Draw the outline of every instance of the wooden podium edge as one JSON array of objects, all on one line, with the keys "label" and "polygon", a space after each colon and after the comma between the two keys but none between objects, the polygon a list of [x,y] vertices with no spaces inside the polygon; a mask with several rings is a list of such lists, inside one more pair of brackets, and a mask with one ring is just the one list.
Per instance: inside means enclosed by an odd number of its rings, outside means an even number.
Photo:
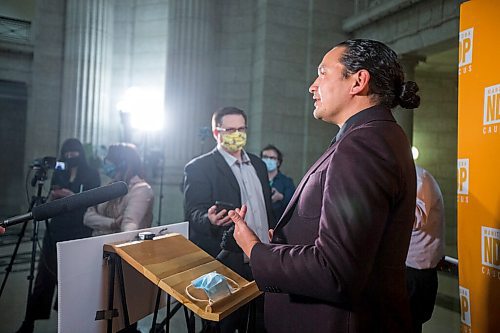
[{"label": "wooden podium edge", "polygon": [[[228,296],[210,305],[202,306],[197,304],[186,295],[184,290],[179,292],[164,281],[175,279],[175,276],[188,272],[199,267],[199,266],[183,271],[177,273],[165,278],[161,279],[148,270],[135,259],[122,249],[128,246],[139,244],[143,242],[150,242],[150,240],[136,240],[134,241],[104,244],[103,251],[113,253],[115,253],[136,270],[154,284],[161,289],[172,296],[199,316],[204,319],[212,321],[220,321],[253,299],[262,294],[254,281],[248,281],[232,270],[213,258],[200,266],[209,266],[216,263],[224,266],[225,268],[241,278],[241,282],[246,282],[239,290]],[[172,233],[155,237],[154,240],[177,236],[183,236],[178,233]]]},{"label": "wooden podium edge", "polygon": [[[206,308],[207,311],[211,313],[219,313],[220,320],[226,317],[230,314],[257,297],[260,296],[261,293],[257,286],[255,281],[250,281],[249,283],[243,286],[239,290],[235,292],[231,295],[216,302]],[[230,311],[226,310],[224,312],[224,308],[234,309]],[[235,299],[237,295],[239,299]]]},{"label": "wooden podium edge", "polygon": [[[151,240],[133,240],[133,241],[104,244],[103,251],[108,252],[115,253],[118,255],[126,262],[150,281],[157,286],[161,279],[154,275],[135,259],[126,252],[121,250],[124,246],[125,247],[138,244],[144,242],[148,242]],[[177,236],[183,236],[178,233],[171,233],[155,237],[154,240]]]},{"label": "wooden podium edge", "polygon": [[204,307],[197,304],[186,295],[185,292],[179,292],[164,281],[168,279],[162,279],[157,286],[171,295],[199,316],[204,319],[217,322],[223,319],[238,309],[243,305],[247,303],[261,294],[261,291],[259,291],[255,281],[249,282],[240,289],[229,296],[222,299]]}]

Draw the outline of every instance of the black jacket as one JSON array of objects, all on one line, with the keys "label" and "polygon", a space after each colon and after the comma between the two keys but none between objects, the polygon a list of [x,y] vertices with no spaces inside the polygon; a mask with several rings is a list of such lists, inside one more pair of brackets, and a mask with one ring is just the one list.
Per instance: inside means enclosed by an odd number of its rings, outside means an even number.
[{"label": "black jacket", "polygon": [[[221,251],[220,245],[223,233],[228,227],[222,227],[211,225],[206,211],[218,201],[230,202],[237,207],[241,206],[241,193],[236,177],[220,152],[216,148],[211,151],[192,160],[185,166],[184,175],[184,207],[185,217],[189,222],[189,236],[190,240],[214,257]],[[271,206],[271,195],[266,166],[258,156],[247,153],[261,183],[270,228],[274,227],[275,221]],[[238,253],[238,259],[232,258],[235,262],[243,262],[242,253]],[[238,268],[224,262],[227,265],[238,272]]]}]

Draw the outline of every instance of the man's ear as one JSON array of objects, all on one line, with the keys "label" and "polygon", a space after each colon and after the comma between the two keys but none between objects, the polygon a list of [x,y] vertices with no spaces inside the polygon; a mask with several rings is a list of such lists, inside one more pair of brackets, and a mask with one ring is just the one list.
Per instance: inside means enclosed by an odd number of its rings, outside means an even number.
[{"label": "man's ear", "polygon": [[369,90],[370,73],[367,70],[364,69],[360,70],[356,73],[352,75],[354,79],[354,82],[352,87],[351,88],[351,93],[354,95],[367,95]]},{"label": "man's ear", "polygon": [[219,131],[215,128],[213,128],[212,131],[213,136],[216,141],[217,143],[218,141],[218,137]]}]

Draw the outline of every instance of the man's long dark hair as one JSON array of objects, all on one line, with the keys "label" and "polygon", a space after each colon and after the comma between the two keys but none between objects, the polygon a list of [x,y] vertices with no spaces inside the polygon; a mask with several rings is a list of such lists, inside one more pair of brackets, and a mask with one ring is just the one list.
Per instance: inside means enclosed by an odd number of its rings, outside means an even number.
[{"label": "man's long dark hair", "polygon": [[369,93],[375,96],[377,102],[391,109],[399,105],[406,109],[410,109],[418,107],[420,103],[420,98],[416,93],[419,89],[417,84],[412,81],[405,82],[403,69],[398,60],[397,54],[390,48],[386,45],[377,41],[365,39],[352,39],[339,43],[336,47],[344,47],[345,50],[339,61],[346,67],[343,74],[345,78],[361,70],[367,70],[370,74],[369,89]]}]

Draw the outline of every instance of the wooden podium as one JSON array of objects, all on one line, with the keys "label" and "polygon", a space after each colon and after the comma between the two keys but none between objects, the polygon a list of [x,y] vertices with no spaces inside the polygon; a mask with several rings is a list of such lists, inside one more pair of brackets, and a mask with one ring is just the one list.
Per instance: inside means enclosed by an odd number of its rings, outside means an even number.
[{"label": "wooden podium", "polygon": [[[120,260],[123,260],[133,267],[159,288],[153,324],[155,326],[161,291],[165,291],[168,295],[167,308],[167,314],[170,309],[170,297],[174,297],[178,302],[202,318],[211,321],[219,321],[261,294],[253,280],[251,283],[212,257],[180,234],[174,233],[156,237],[152,240],[145,240],[116,244],[104,244],[104,250],[105,256],[115,256],[119,274],[122,275]],[[228,296],[211,304],[205,301],[195,301],[186,294],[186,288],[195,278],[213,271],[219,273],[233,280],[239,285],[240,289]],[[125,293],[126,286],[123,280],[123,276],[119,276],[125,325],[129,326]],[[110,282],[108,300],[108,311],[113,311],[113,303],[114,277],[115,271],[110,269]],[[208,300],[204,291],[192,288],[188,291],[196,298]],[[111,332],[112,319],[108,316],[108,328],[108,332]]]}]

